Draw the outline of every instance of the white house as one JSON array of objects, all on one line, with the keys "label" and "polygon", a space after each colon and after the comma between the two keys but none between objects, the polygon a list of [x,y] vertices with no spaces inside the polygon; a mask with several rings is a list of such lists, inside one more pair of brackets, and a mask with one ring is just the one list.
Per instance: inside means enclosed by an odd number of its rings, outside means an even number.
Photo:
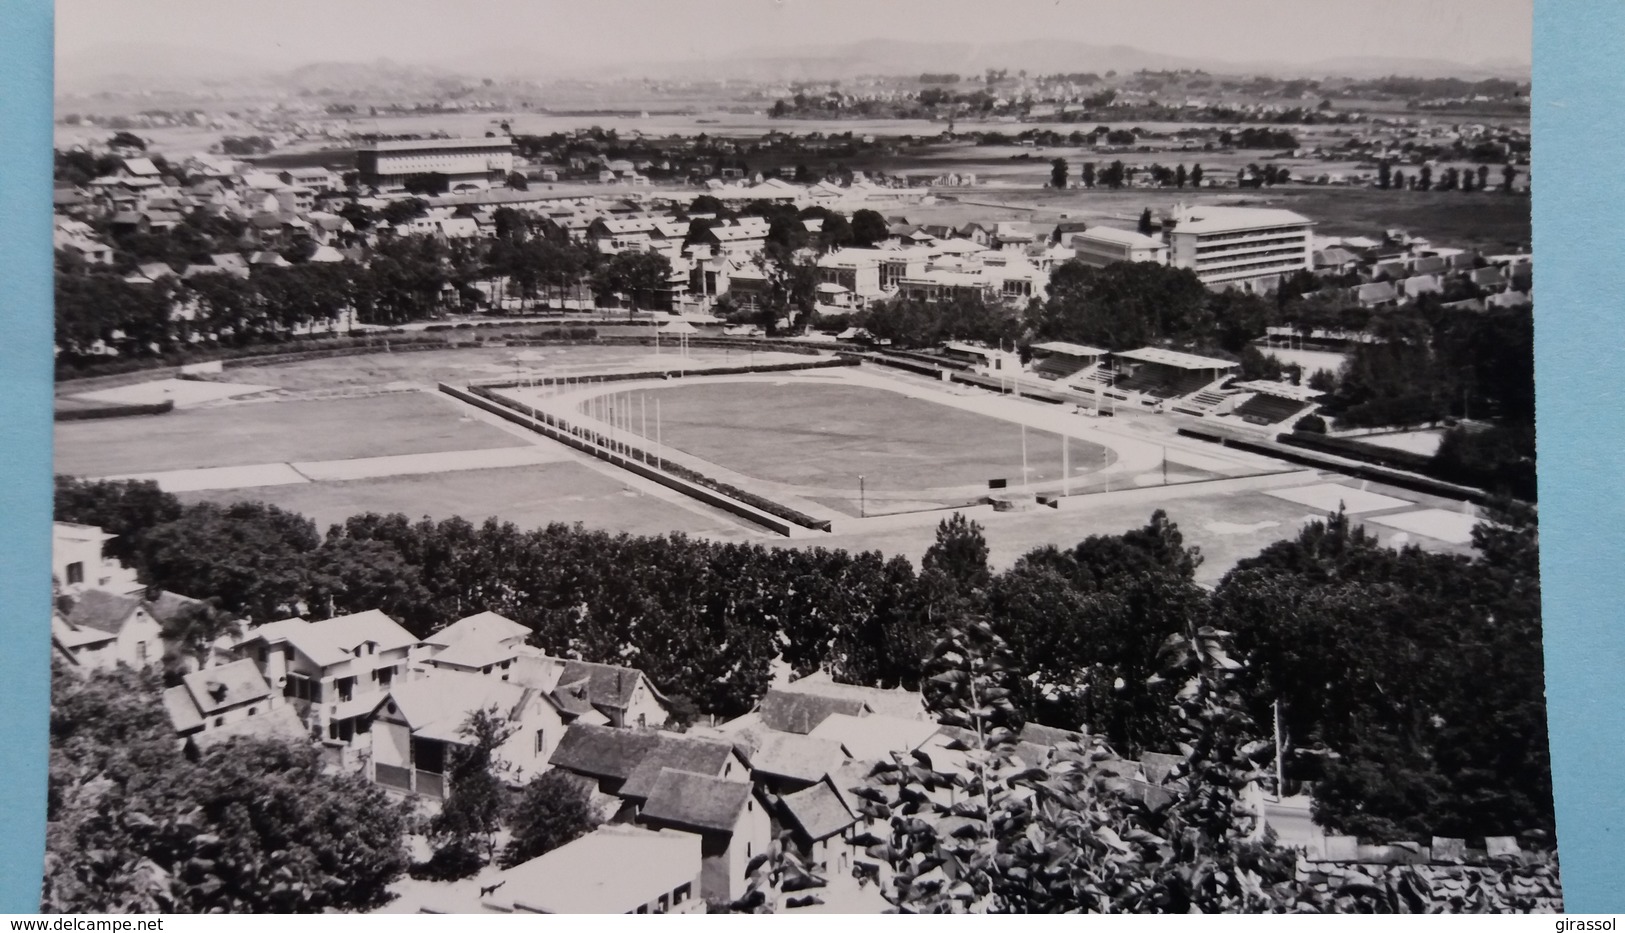
[{"label": "white house", "polygon": [[356,728],[371,717],[396,679],[406,676],[418,639],[382,612],[373,610],[312,623],[298,617],[255,627],[238,646],[239,656],[253,659],[273,689],[282,691],[313,731],[338,745],[355,745]]}]

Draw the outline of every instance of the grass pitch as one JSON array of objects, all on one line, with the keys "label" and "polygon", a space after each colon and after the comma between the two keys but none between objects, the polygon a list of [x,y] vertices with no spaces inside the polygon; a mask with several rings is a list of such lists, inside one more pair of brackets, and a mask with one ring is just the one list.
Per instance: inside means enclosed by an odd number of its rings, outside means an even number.
[{"label": "grass pitch", "polygon": [[[675,386],[648,391],[651,416],[659,399],[663,444],[751,477],[799,489],[801,495],[857,515],[860,479],[873,511],[893,511],[887,501],[929,503],[950,488],[987,491],[989,480],[1002,479],[1015,488],[1023,482],[1023,429],[1015,423],[876,388],[823,382],[787,380],[776,382],[717,382]],[[1063,439],[1055,433],[1026,429],[1027,478],[1035,484],[1061,479]],[[1073,438],[1069,455],[1074,476],[1099,470],[1116,458],[1106,447]]]},{"label": "grass pitch", "polygon": [[58,423],[55,427],[56,472],[78,475],[99,476],[296,461],[316,461],[517,446],[525,442],[513,435],[462,414],[445,400],[420,393],[398,393],[368,397],[312,401],[260,402],[121,419]]}]

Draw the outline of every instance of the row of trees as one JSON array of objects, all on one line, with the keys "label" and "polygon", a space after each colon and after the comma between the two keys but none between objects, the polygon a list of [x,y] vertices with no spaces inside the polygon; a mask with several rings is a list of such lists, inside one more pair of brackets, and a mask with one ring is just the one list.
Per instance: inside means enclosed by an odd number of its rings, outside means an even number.
[{"label": "row of trees", "polygon": [[[1480,557],[1470,559],[1382,549],[1337,516],[1237,567],[1211,595],[1194,583],[1200,556],[1160,511],[1142,529],[1030,552],[1004,573],[992,572],[981,530],[958,515],[944,523],[917,570],[906,558],[819,548],[791,549],[609,534],[556,525],[528,532],[506,523],[359,515],[319,536],[308,519],[260,504],[182,506],[148,484],[59,482],[57,517],[103,525],[150,584],[193,595],[218,597],[224,608],[256,621],[381,609],[421,636],[477,610],[497,611],[532,629],[534,643],[558,655],[638,666],[675,699],[681,719],[743,714],[765,693],[774,657],[805,673],[822,667],[845,682],[918,687],[934,640],[967,617],[982,617],[1010,646],[1020,678],[1011,700],[1027,719],[1101,735],[1123,754],[1170,749],[1181,740],[1167,710],[1179,686],[1157,676],[1159,646],[1194,620],[1237,635],[1260,675],[1242,686],[1255,715],[1280,700],[1295,744],[1329,751],[1315,770],[1297,761],[1290,776],[1315,780],[1322,820],[1336,829],[1377,835],[1478,834],[1551,829],[1539,651],[1538,585],[1533,515],[1509,512],[1503,529],[1480,529]],[[1381,764],[1402,759],[1415,774],[1386,779]],[[1496,742],[1481,740],[1488,722],[1497,723]]]},{"label": "row of trees", "polygon": [[[1136,172],[1141,170],[1133,166],[1127,166],[1119,160],[1114,161],[1098,169],[1094,162],[1082,163],[1078,185],[1090,189],[1101,187],[1117,190],[1132,184]],[[1157,186],[1184,188],[1188,184],[1192,187],[1200,187],[1205,174],[1200,164],[1195,164],[1188,172],[1182,162],[1171,169],[1158,163],[1145,170]],[[1069,183],[1069,164],[1063,157],[1051,161],[1050,188],[1067,188]]]},{"label": "row of trees", "polygon": [[[1446,167],[1437,181],[1434,177],[1433,166],[1424,164],[1409,176],[1386,160],[1379,164],[1377,186],[1380,190],[1392,190],[1447,191],[1458,190],[1467,193],[1490,190],[1490,165],[1480,164],[1476,170]],[[1502,167],[1500,174],[1501,180],[1497,189],[1504,194],[1512,194],[1518,171],[1511,163]]]}]

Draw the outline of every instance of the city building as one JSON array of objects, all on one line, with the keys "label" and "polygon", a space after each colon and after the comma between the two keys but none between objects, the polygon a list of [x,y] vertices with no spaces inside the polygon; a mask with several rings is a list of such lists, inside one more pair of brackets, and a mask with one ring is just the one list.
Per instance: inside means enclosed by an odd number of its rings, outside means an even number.
[{"label": "city building", "polygon": [[123,595],[139,594],[144,590],[134,571],[103,555],[104,544],[117,536],[105,533],[100,527],[75,523],[55,522],[53,526],[52,573],[61,594],[77,594],[88,589],[100,589]]},{"label": "city building", "polygon": [[385,192],[404,190],[405,181],[415,175],[436,174],[446,176],[448,192],[490,188],[494,180],[500,182],[513,170],[514,148],[512,139],[507,137],[424,139],[378,141],[362,145],[357,152],[358,183]]},{"label": "city building", "polygon": [[1068,243],[1074,251],[1074,257],[1079,261],[1092,267],[1101,267],[1117,262],[1150,262],[1166,264],[1168,260],[1168,246],[1160,240],[1137,232],[1106,227],[1093,227],[1083,232],[1070,234]]},{"label": "city building", "polygon": [[1226,207],[1181,207],[1177,208],[1164,228],[1170,265],[1191,270],[1209,287],[1238,288],[1256,292],[1272,291],[1283,276],[1313,268],[1313,222],[1294,212],[1278,209]]}]

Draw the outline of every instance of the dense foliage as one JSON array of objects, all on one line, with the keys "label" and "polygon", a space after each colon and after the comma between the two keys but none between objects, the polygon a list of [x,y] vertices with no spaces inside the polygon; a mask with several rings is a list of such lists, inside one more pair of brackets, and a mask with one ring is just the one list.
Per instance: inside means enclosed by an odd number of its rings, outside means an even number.
[{"label": "dense foliage", "polygon": [[[532,629],[532,642],[558,655],[639,667],[672,698],[682,718],[741,715],[765,693],[775,657],[802,673],[821,668],[852,684],[918,686],[932,641],[970,615],[1007,642],[1021,680],[1005,688],[1021,718],[1098,735],[1124,754],[1163,750],[1184,740],[1167,712],[1180,686],[1159,672],[1164,644],[1196,625],[1235,633],[1249,672],[1236,683],[1256,720],[1280,701],[1293,746],[1322,752],[1290,761],[1289,780],[1314,782],[1319,817],[1327,826],[1392,838],[1552,831],[1553,818],[1546,749],[1534,515],[1517,509],[1480,530],[1480,555],[1472,559],[1379,547],[1341,517],[1308,526],[1299,539],[1275,545],[1232,571],[1212,595],[1194,583],[1201,557],[1163,512],[1125,535],[1091,535],[1072,549],[1036,548],[1003,573],[991,571],[980,527],[959,517],[944,521],[920,566],[879,554],[609,534],[558,525],[526,532],[509,523],[359,515],[318,537],[309,521],[263,506],[197,505],[127,542],[149,582],[180,593],[221,596],[222,608],[262,622],[301,610],[316,617],[380,608],[423,637],[461,617],[489,608]],[[115,518],[143,497],[124,484],[63,482],[61,495],[81,521],[96,521],[99,500]],[[260,559],[264,579],[245,570]]]},{"label": "dense foliage", "polygon": [[549,770],[533,778],[522,788],[509,816],[511,839],[501,854],[501,865],[510,867],[540,856],[591,832],[599,822],[591,803],[591,788],[578,778],[560,770]]},{"label": "dense foliage", "polygon": [[52,679],[47,855],[41,910],[53,913],[284,913],[374,909],[391,899],[386,889],[407,867],[405,809],[360,776],[334,776],[323,771],[315,746],[239,738],[210,749],[194,762],[183,755],[153,679],[127,670],[81,676],[60,669]]}]

